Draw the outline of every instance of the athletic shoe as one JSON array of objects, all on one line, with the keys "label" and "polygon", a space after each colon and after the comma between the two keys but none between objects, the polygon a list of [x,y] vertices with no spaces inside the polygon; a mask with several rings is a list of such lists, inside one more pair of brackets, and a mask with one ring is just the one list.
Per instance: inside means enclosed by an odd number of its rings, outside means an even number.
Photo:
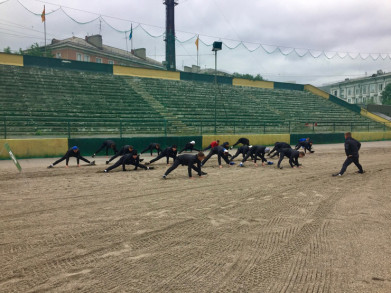
[{"label": "athletic shoe", "polygon": [[152,164],[149,162],[145,162],[145,166],[146,165]]},{"label": "athletic shoe", "polygon": [[341,176],[343,176],[339,173],[336,173],[331,175],[334,177]]},{"label": "athletic shoe", "polygon": [[232,165],[235,165],[235,162],[232,161],[228,164]]},{"label": "athletic shoe", "polygon": [[144,159],[139,159],[139,163],[140,162],[144,161]]},{"label": "athletic shoe", "polygon": [[92,163],[91,161],[89,165],[92,165],[90,166],[95,165],[95,161],[92,161]]},{"label": "athletic shoe", "polygon": [[310,151],[310,153],[314,153],[316,151]]},{"label": "athletic shoe", "polygon": [[361,174],[365,173],[364,169],[363,171],[358,171],[355,173]]},{"label": "athletic shoe", "polygon": [[102,171],[105,173],[108,173],[108,171],[106,170]]},{"label": "athletic shoe", "polygon": [[233,146],[232,146],[228,149],[232,150],[233,148]]},{"label": "athletic shoe", "polygon": [[53,168],[55,166],[52,164],[47,167],[48,168]]},{"label": "athletic shoe", "polygon": [[97,155],[95,153],[91,156],[93,158]]},{"label": "athletic shoe", "polygon": [[207,173],[202,171],[201,170],[201,175],[207,175]]},{"label": "athletic shoe", "polygon": [[106,161],[106,164],[109,164],[109,161]]},{"label": "athletic shoe", "polygon": [[240,167],[244,167],[244,165],[241,161],[239,165]]},{"label": "athletic shoe", "polygon": [[164,175],[163,174],[162,179],[166,179],[166,175]]}]

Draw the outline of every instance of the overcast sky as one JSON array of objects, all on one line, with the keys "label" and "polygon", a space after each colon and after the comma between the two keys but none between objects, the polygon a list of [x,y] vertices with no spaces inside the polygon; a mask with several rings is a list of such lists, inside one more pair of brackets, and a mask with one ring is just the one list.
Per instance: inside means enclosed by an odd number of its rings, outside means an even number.
[{"label": "overcast sky", "polygon": [[[214,59],[210,45],[213,41],[220,40],[224,43],[223,50],[218,53],[218,68],[230,73],[234,72],[260,74],[268,80],[297,82],[318,85],[329,82],[369,75],[380,69],[391,73],[391,0],[385,0],[240,0],[179,0],[179,5],[175,7],[176,33],[178,40],[176,47],[178,69],[198,63],[195,42],[196,34],[200,35],[199,63],[202,68],[214,68]],[[165,7],[162,0],[113,0],[109,1],[85,0],[81,1],[69,0],[51,0],[47,1],[27,0],[0,0],[0,32],[0,50],[8,46],[13,50],[23,49],[34,43],[44,44],[43,26],[40,16],[44,5],[46,5],[48,43],[52,38],[63,39],[73,35],[81,38],[101,32],[104,44],[125,49],[130,47],[132,43],[125,41],[132,22],[134,28],[133,35],[133,48],[146,47],[148,56],[160,61],[164,60],[165,49],[162,35],[165,24]],[[317,59],[310,55],[308,49],[316,58],[323,50],[329,58],[322,53]],[[240,45],[234,49],[228,49],[238,45],[241,40],[247,47]],[[102,14],[103,22],[95,18]],[[63,9],[52,13],[61,5]],[[270,54],[277,46],[281,48]],[[304,57],[298,56],[307,52]],[[86,24],[80,24],[95,20]]]}]

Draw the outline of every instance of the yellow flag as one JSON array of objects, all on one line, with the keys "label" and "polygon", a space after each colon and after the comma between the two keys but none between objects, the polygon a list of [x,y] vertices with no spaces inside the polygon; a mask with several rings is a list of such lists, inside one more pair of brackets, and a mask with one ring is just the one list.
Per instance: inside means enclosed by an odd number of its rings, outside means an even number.
[{"label": "yellow flag", "polygon": [[46,18],[45,20],[45,5],[43,11],[41,15],[42,22],[45,22]]},{"label": "yellow flag", "polygon": [[197,48],[197,52],[199,48],[199,35],[198,35],[196,40],[195,43],[195,44]]}]

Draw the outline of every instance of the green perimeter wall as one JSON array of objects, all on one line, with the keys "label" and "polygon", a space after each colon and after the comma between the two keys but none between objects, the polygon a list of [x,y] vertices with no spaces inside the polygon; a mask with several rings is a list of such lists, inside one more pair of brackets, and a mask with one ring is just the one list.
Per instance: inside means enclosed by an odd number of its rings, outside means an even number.
[{"label": "green perimeter wall", "polygon": [[[118,151],[123,145],[131,145],[140,152],[144,149],[151,143],[159,143],[163,149],[176,143],[179,149],[183,148],[185,144],[193,140],[196,142],[195,148],[201,148],[202,138],[201,136],[194,136],[160,137],[156,137],[144,137],[122,138],[78,138],[68,140],[68,146],[69,148],[76,145],[80,148],[82,155],[91,155],[100,147],[104,140],[108,139],[112,140],[116,143]],[[99,153],[99,155],[105,155],[104,150]]]},{"label": "green perimeter wall", "polygon": [[[147,137],[121,138],[80,138],[70,139],[64,138],[42,139],[0,139],[0,159],[9,159],[9,155],[3,146],[7,142],[10,146],[14,154],[18,158],[30,158],[59,157],[63,156],[70,147],[77,145],[80,149],[83,156],[91,156],[101,145],[104,140],[110,139],[116,142],[118,149],[127,144],[133,145],[140,152],[152,142],[161,143],[162,149],[175,143],[180,150],[187,142],[194,140],[198,149],[206,147],[214,140],[219,139],[221,143],[227,141],[232,145],[241,137],[247,137],[252,145],[263,145],[272,146],[276,141],[286,142],[295,145],[300,138],[310,137],[315,144],[323,144],[344,143],[344,133],[327,133],[321,134],[303,133],[301,134],[271,134],[249,135],[211,135],[199,136]],[[360,141],[376,141],[391,140],[391,131],[385,132],[353,132],[351,136]],[[103,149],[99,155],[105,154]]]}]

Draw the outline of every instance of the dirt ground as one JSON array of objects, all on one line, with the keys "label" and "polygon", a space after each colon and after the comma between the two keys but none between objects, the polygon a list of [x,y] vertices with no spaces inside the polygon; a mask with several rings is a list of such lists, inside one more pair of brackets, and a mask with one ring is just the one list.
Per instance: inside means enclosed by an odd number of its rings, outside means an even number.
[{"label": "dirt ground", "polygon": [[236,165],[219,169],[215,158],[210,159],[204,169],[209,174],[203,178],[187,179],[187,167],[178,167],[165,181],[161,177],[167,167],[164,160],[155,163],[156,170],[124,172],[119,169],[107,174],[97,172],[105,168],[105,157],[97,157],[97,166],[77,167],[73,157],[70,161],[70,168],[66,169],[64,162],[51,169],[45,168],[56,159],[20,160],[24,172],[19,173],[11,161],[0,161],[0,292],[266,292],[391,292],[391,141],[363,143],[360,160],[367,173],[355,175],[356,167],[352,164],[343,177],[331,177],[332,173],[339,171],[345,158],[342,144],[315,146],[316,152],[300,160],[303,165],[301,169],[288,168],[288,160],[283,160],[284,169],[278,170],[275,165],[255,167],[249,161],[243,169]]}]

